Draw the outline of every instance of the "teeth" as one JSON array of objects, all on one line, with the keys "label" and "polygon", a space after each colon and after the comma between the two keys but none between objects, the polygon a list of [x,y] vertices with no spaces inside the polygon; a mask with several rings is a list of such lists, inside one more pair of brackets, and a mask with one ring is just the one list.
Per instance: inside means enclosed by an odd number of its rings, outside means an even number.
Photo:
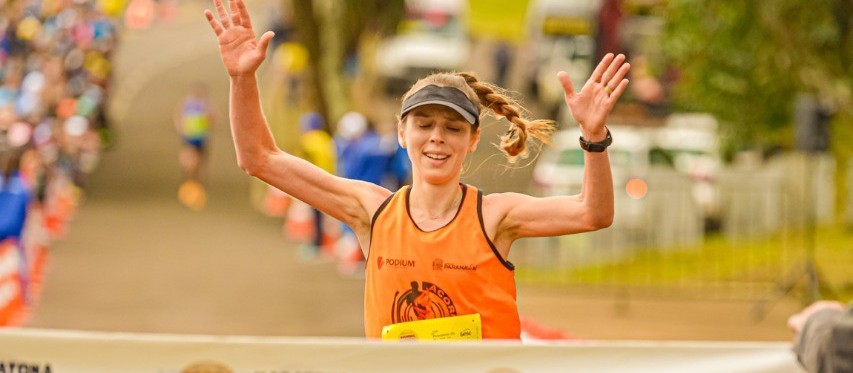
[{"label": "teeth", "polygon": [[446,155],[442,155],[426,153],[425,155],[430,158],[433,159],[438,160],[442,160],[448,158],[448,156]]}]

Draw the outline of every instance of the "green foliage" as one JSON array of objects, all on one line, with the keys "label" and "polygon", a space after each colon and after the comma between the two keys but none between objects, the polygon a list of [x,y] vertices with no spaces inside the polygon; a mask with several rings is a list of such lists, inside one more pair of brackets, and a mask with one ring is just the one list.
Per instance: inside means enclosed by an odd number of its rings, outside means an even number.
[{"label": "green foliage", "polygon": [[841,122],[847,122],[851,114],[851,41],[851,12],[849,0],[776,0],[767,2],[732,0],[671,0],[666,3],[663,14],[666,20],[664,48],[672,62],[681,71],[681,79],[674,91],[674,99],[678,109],[707,111],[716,115],[721,120],[726,153],[748,148],[763,148],[792,144],[792,103],[798,92],[813,93],[840,110]]}]

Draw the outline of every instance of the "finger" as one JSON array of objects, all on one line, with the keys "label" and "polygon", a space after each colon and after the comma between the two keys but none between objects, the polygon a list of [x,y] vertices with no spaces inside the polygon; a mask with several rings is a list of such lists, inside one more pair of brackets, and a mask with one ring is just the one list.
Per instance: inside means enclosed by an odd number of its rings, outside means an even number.
[{"label": "finger", "polygon": [[627,74],[630,70],[631,66],[629,63],[624,63],[619,69],[614,76],[614,77],[607,81],[606,87],[616,87]]},{"label": "finger", "polygon": [[575,94],[575,91],[572,84],[571,79],[566,72],[560,71],[558,74],[558,78],[563,88],[566,97],[570,97]]},{"label": "finger", "polygon": [[253,29],[249,13],[245,4],[243,0],[237,0],[238,7],[241,23],[244,27],[250,28],[248,29]]},{"label": "finger", "polygon": [[219,17],[219,20],[224,30],[231,26],[229,18],[227,13],[222,3],[222,0],[214,0],[214,4]]},{"label": "finger", "polygon": [[590,79],[595,82],[600,82],[603,74],[607,67],[613,59],[614,57],[612,53],[607,53],[597,66],[593,72]]},{"label": "finger", "polygon": [[204,14],[208,21],[211,27],[214,31],[217,36],[218,36],[223,32],[223,28],[221,24],[215,18],[213,14],[210,10],[206,10],[205,9]]},{"label": "finger", "polygon": [[241,19],[236,2],[236,0],[229,0],[229,6],[231,21],[233,25],[241,25]]},{"label": "finger", "polygon": [[614,76],[619,68],[625,60],[625,56],[622,54],[620,54],[614,58],[608,66],[603,75],[601,80],[599,81],[606,85]]},{"label": "finger", "polygon": [[261,37],[258,43],[257,50],[262,53],[265,54],[270,43],[275,34],[271,31],[266,31]]},{"label": "finger", "polygon": [[629,79],[623,79],[619,84],[608,96],[608,98],[611,102],[615,104],[615,102],[616,102],[627,87],[629,83]]}]

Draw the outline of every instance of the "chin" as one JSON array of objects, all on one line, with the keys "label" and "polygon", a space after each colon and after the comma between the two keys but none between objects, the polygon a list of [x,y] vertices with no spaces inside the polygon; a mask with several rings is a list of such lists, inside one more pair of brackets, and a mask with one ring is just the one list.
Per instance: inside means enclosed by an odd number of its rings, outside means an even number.
[{"label": "chin", "polygon": [[458,183],[461,177],[460,169],[455,172],[451,172],[443,170],[435,169],[424,171],[420,173],[422,180],[429,184],[434,185],[441,185],[449,183]]}]

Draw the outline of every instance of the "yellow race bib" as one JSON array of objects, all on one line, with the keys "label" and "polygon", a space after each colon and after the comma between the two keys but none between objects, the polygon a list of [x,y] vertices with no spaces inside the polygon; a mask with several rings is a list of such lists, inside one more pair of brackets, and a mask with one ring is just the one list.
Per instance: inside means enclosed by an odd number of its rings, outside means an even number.
[{"label": "yellow race bib", "polygon": [[421,340],[430,341],[453,340],[482,340],[482,335],[481,318],[479,314],[470,314],[472,315],[457,316],[422,320],[393,324],[383,327],[382,336],[382,341],[395,340]]}]

